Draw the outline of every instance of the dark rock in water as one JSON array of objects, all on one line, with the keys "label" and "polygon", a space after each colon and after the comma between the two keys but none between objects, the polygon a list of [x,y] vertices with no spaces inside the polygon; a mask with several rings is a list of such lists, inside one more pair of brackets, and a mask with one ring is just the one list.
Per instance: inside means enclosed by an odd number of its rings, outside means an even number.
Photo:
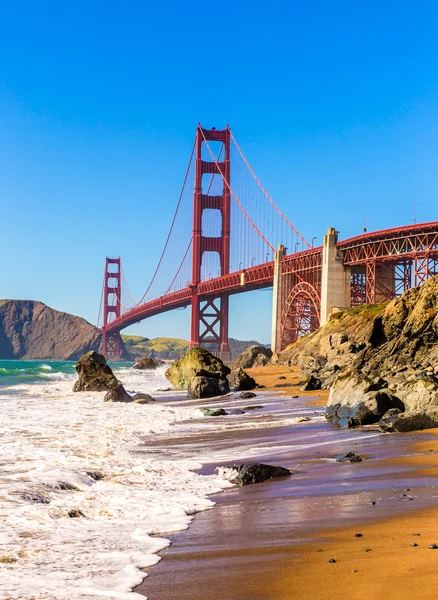
[{"label": "dark rock in water", "polygon": [[388,411],[378,423],[381,430],[387,432],[404,432],[427,429],[438,427],[438,409],[431,409],[429,410],[403,413]]},{"label": "dark rock in water", "polygon": [[34,491],[30,491],[28,492],[24,492],[21,496],[23,500],[31,503],[40,504],[50,504],[51,500],[49,496],[44,494],[41,492]]},{"label": "dark rock in water", "polygon": [[144,357],[135,363],[133,367],[134,369],[143,370],[153,370],[157,368],[165,362],[158,360],[157,360],[153,358]]},{"label": "dark rock in water", "polygon": [[68,511],[68,516],[71,518],[77,518],[86,517],[86,516],[81,510],[75,509],[73,509]]},{"label": "dark rock in water", "polygon": [[284,383],[274,384],[273,388],[286,388],[293,387],[296,385],[293,383],[287,382],[289,383]]},{"label": "dark rock in water", "polygon": [[119,402],[126,403],[133,402],[133,398],[127,393],[122,384],[119,381],[117,387],[113,388],[108,391],[104,397],[104,402]]},{"label": "dark rock in water", "polygon": [[232,363],[232,370],[240,368],[244,369],[261,366],[265,366],[270,363],[272,356],[272,351],[268,348],[261,346],[253,345],[245,350],[245,351],[235,358],[235,359]]},{"label": "dark rock in water", "polygon": [[105,391],[117,388],[119,384],[111,369],[106,363],[104,356],[95,352],[89,352],[81,357],[76,364],[76,368],[79,378],[75,383],[73,389],[74,392],[87,391]]},{"label": "dark rock in water", "polygon": [[338,562],[334,559],[329,559],[328,563],[329,562],[330,563],[334,563]]},{"label": "dark rock in water", "polygon": [[277,380],[284,380],[288,379],[284,376],[281,376],[277,377]]},{"label": "dark rock in water", "polygon": [[230,392],[228,382],[226,378],[209,377],[203,376],[195,376],[190,380],[187,392],[187,398],[195,399],[200,398],[207,398],[211,397],[222,396]]},{"label": "dark rock in water", "polygon": [[258,395],[253,392],[245,391],[246,392],[241,392],[241,395],[240,393],[239,398],[244,399],[248,399],[253,398],[257,396]]},{"label": "dark rock in water", "polygon": [[341,462],[339,463],[348,462],[355,463],[364,461],[363,460],[363,458],[353,452],[349,452],[349,453],[342,455],[337,456],[336,458],[336,462]]},{"label": "dark rock in water", "polygon": [[429,549],[438,549],[438,545],[434,543],[433,543],[429,545]]},{"label": "dark rock in water", "polygon": [[225,410],[221,408],[219,409],[213,409],[201,408],[200,410],[203,412],[204,416],[223,416],[228,414]]},{"label": "dark rock in water", "polygon": [[99,471],[86,471],[86,474],[90,477],[96,481],[103,480],[105,477],[104,473],[103,473]]},{"label": "dark rock in water", "polygon": [[189,350],[167,370],[165,374],[168,380],[177,388],[188,389],[190,382],[198,373],[202,372],[205,377],[211,377],[223,379],[231,372],[230,368],[226,366],[223,362],[208,351],[202,348],[193,348]]},{"label": "dark rock in water", "polygon": [[245,414],[245,411],[240,409],[234,409],[228,414],[231,415],[238,415]]},{"label": "dark rock in water", "polygon": [[134,401],[135,402],[139,404],[146,404],[155,402],[154,398],[148,394],[144,393],[136,393],[136,394],[132,396],[132,397]]},{"label": "dark rock in water", "polygon": [[259,409],[261,409],[265,407],[262,405],[252,405],[254,406],[250,406],[244,407],[244,410],[249,411]]},{"label": "dark rock in water", "polygon": [[161,388],[157,389],[157,392],[167,392],[172,390],[172,388]]},{"label": "dark rock in water", "polygon": [[300,389],[302,390],[300,391],[309,391],[320,390],[322,385],[322,384],[321,380],[312,375],[311,375],[306,382]]},{"label": "dark rock in water", "polygon": [[249,485],[262,482],[276,478],[290,476],[291,472],[285,468],[259,463],[261,464],[249,464],[229,467],[227,468],[235,469],[237,473],[232,482],[238,485]]},{"label": "dark rock in water", "polygon": [[231,372],[227,377],[229,384],[230,388],[237,391],[248,390],[254,389],[257,385],[256,381],[251,377],[242,369],[238,368],[231,371]]}]

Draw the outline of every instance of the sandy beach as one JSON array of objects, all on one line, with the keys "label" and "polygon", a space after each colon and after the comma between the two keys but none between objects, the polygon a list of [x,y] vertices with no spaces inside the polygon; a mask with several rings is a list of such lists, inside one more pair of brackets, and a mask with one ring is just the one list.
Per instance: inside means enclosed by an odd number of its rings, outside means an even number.
[{"label": "sandy beach", "polygon": [[[204,419],[198,434],[189,438],[161,438],[170,455],[180,456],[196,450],[205,473],[213,473],[216,466],[253,460],[285,466],[293,472],[292,477],[253,486],[229,489],[210,498],[218,504],[211,510],[198,514],[186,532],[167,536],[172,542],[171,547],[161,553],[162,562],[148,570],[149,575],[136,590],[152,600],[284,600],[291,598],[319,600],[346,599],[393,599],[401,596],[435,598],[438,579],[438,550],[429,549],[429,545],[438,543],[438,432],[434,430],[403,434],[381,434],[373,427],[342,431],[326,423],[322,416],[328,392],[298,392],[303,377],[293,368],[258,368],[250,372],[265,388],[250,403],[264,407],[249,411],[227,429],[216,428]],[[351,450],[367,458],[358,464],[341,464],[334,461],[334,457]],[[236,397],[213,401],[215,406],[236,406]],[[212,464],[202,460],[210,451],[219,459]],[[272,388],[275,383],[293,383],[294,387]]]}]

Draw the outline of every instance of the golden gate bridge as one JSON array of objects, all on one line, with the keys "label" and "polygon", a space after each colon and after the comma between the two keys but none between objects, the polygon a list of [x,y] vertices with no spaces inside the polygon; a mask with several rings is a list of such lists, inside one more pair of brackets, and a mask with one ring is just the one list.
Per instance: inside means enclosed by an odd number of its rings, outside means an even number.
[{"label": "golden gate bridge", "polygon": [[335,228],[329,228],[323,245],[315,248],[299,232],[278,207],[256,176],[228,126],[223,130],[205,129],[198,125],[188,165],[169,231],[154,273],[142,297],[137,302],[132,296],[124,274],[121,258],[106,258],[102,299],[99,321],[103,335],[103,352],[108,360],[119,360],[121,348],[120,330],[158,314],[186,306],[191,306],[190,347],[205,347],[229,361],[228,327],[230,295],[273,286],[272,349],[277,352],[327,321],[333,310],[361,304],[388,301],[438,273],[438,222],[418,224],[368,233],[341,242]]}]

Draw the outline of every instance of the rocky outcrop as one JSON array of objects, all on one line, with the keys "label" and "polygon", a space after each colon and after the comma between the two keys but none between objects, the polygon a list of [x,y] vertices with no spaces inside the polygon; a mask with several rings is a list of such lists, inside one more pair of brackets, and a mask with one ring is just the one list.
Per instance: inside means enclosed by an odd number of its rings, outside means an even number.
[{"label": "rocky outcrop", "polygon": [[241,354],[235,358],[231,365],[232,370],[249,368],[268,365],[270,363],[272,356],[272,352],[270,349],[263,346],[257,346],[255,345],[250,347]]},{"label": "rocky outcrop", "polygon": [[388,410],[398,409],[401,413],[391,412],[381,421],[381,427],[386,431],[406,431],[417,427],[421,429],[434,426],[435,412],[438,408],[438,276],[434,276],[421,287],[411,289],[390,303],[356,307],[333,315],[327,324],[314,333],[304,337],[280,354],[279,364],[299,364],[307,375],[319,380],[323,389],[331,389],[326,415],[329,420],[344,426],[350,426],[378,422]]},{"label": "rocky outcrop", "polygon": [[164,364],[164,362],[153,358],[144,357],[138,361],[134,364],[132,368],[134,369],[143,370],[153,370]]},{"label": "rocky outcrop", "polygon": [[122,402],[124,403],[133,402],[133,398],[127,393],[122,384],[119,381],[116,386],[108,391],[104,397],[104,402]]},{"label": "rocky outcrop", "polygon": [[227,377],[229,385],[232,390],[239,391],[251,390],[257,387],[257,384],[255,380],[245,372],[242,368],[238,368],[231,371],[231,373]]},{"label": "rocky outcrop", "polygon": [[193,399],[208,398],[225,395],[230,391],[227,378],[225,377],[221,377],[217,372],[217,376],[195,375],[189,382],[187,393],[187,398]]},{"label": "rocky outcrop", "polygon": [[[100,331],[84,319],[73,315],[55,310],[40,302],[29,300],[1,300],[0,305],[0,358],[30,360],[28,359],[77,360],[84,354],[89,351],[99,352],[101,348],[102,336]],[[122,343],[122,358],[129,360],[129,356]]]},{"label": "rocky outcrop", "polygon": [[188,351],[167,370],[165,374],[168,380],[177,388],[184,389],[188,389],[190,381],[196,376],[218,379],[225,379],[230,372],[229,367],[225,366],[223,362],[208,351],[201,348],[193,348]]},{"label": "rocky outcrop", "polygon": [[326,410],[326,417],[328,421],[341,427],[352,427],[377,423],[388,410],[395,408],[403,411],[405,407],[401,401],[386,387],[386,381],[380,378],[371,379],[363,374],[350,370],[339,375],[331,388]]},{"label": "rocky outcrop", "polygon": [[401,413],[400,411],[394,410],[388,411],[379,422],[379,426],[381,430],[389,433],[392,432],[404,432],[434,428],[438,428],[438,408],[435,409],[416,411]]},{"label": "rocky outcrop", "polygon": [[73,389],[74,392],[89,391],[100,391],[117,390],[119,386],[119,382],[114,375],[111,369],[106,363],[104,356],[93,351],[82,356],[76,364],[76,368],[79,378],[75,383]]},{"label": "rocky outcrop", "polygon": [[307,370],[321,374],[335,365],[339,368],[349,367],[364,368],[369,372],[378,372],[384,377],[404,367],[411,370],[431,369],[432,373],[438,362],[438,276],[434,276],[420,287],[410,289],[400,297],[388,303],[355,307],[332,315],[328,323],[315,332],[300,339],[280,353],[278,361],[281,365],[297,364]]}]

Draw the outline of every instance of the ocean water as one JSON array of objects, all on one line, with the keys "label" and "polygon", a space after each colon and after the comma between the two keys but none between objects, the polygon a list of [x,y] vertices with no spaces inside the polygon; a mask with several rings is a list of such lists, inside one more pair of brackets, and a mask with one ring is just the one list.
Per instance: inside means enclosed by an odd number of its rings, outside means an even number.
[{"label": "ocean water", "polygon": [[[190,429],[190,421],[202,417],[198,409],[157,404],[103,403],[104,392],[72,393],[72,387],[76,377],[73,363],[56,361],[0,361],[0,599],[45,600],[116,598],[130,600],[144,597],[131,591],[147,575],[143,569],[159,562],[158,552],[168,546],[167,533],[186,529],[195,513],[214,506],[207,496],[230,485],[216,476],[202,476],[194,472],[200,465],[189,458],[177,459],[142,450],[142,445],[163,434]],[[129,392],[148,392],[159,398],[158,388],[169,387],[162,368],[156,371],[134,371],[126,364],[110,365]]]}]

